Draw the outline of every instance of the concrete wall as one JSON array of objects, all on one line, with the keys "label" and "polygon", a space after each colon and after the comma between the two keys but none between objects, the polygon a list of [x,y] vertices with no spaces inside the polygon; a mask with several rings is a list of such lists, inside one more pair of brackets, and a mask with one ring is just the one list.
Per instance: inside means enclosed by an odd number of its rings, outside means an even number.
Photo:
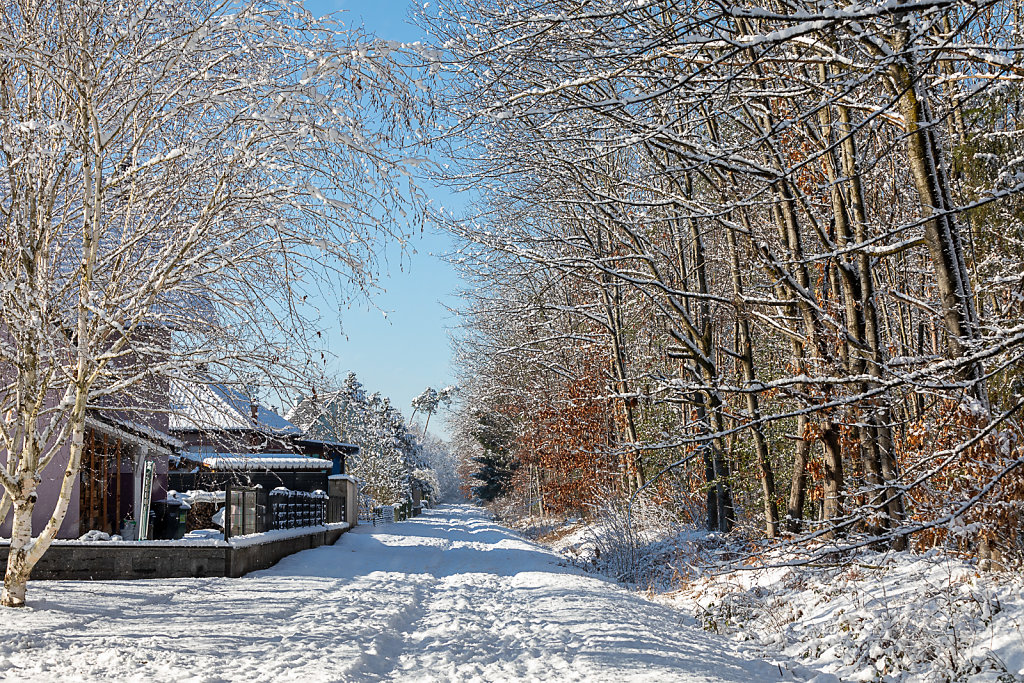
[{"label": "concrete wall", "polygon": [[318,547],[322,545],[333,545],[344,531],[337,529],[274,542],[270,543],[231,549],[227,554],[228,560],[225,576],[238,577],[250,572],[271,567],[284,557],[305,550]]},{"label": "concrete wall", "polygon": [[[213,546],[161,545],[157,543],[91,544],[53,544],[32,572],[32,580],[119,580],[224,576],[239,577],[249,572],[270,567],[284,557],[299,551],[335,543],[344,530],[334,529],[291,538],[240,547],[220,545]],[[8,549],[7,544],[0,546],[0,563],[6,565]]]},{"label": "concrete wall", "polygon": [[[226,548],[217,546],[193,547],[156,546],[149,544],[128,545],[91,544],[60,545],[55,543],[47,552],[33,570],[31,580],[110,580],[226,576],[227,558]],[[0,561],[6,563],[8,546],[0,546]]]}]

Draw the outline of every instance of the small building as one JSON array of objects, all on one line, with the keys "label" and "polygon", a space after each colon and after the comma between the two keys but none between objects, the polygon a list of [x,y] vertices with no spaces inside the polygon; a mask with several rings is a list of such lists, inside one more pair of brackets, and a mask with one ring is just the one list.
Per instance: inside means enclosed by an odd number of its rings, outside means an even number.
[{"label": "small building", "polygon": [[282,487],[301,491],[326,490],[328,474],[344,474],[347,456],[358,453],[358,447],[351,444],[308,438],[291,422],[240,391],[218,382],[201,385],[172,385],[171,393],[175,408],[170,424],[170,432],[183,443],[183,450],[172,462],[171,488],[179,489],[221,487],[229,481],[238,485],[259,485],[266,489]]}]

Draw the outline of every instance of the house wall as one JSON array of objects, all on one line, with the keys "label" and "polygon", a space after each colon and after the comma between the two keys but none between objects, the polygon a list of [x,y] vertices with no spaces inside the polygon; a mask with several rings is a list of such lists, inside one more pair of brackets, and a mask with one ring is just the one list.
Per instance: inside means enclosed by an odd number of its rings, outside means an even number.
[{"label": "house wall", "polygon": [[[38,533],[50,519],[57,500],[69,458],[70,449],[68,444],[58,446],[49,465],[41,474],[41,480],[36,488],[38,502],[33,511],[33,533]],[[62,538],[78,529],[78,487],[76,482],[72,495],[68,513],[61,527]],[[0,359],[0,380],[6,385],[17,381],[15,365]],[[1,320],[0,322],[0,339],[14,355],[20,353],[12,336]],[[56,392],[51,391],[44,399],[44,411],[52,411],[58,406],[61,396]],[[13,517],[12,508],[0,525],[0,537],[10,537]],[[12,407],[14,400],[11,395],[0,394],[0,409],[5,411]],[[44,413],[37,423],[40,429],[45,429],[53,415]],[[9,456],[4,448],[0,446],[0,465],[6,465]],[[54,447],[57,442],[51,441],[46,448]],[[14,361],[18,359],[7,356],[6,360]],[[4,493],[0,487],[0,496]]]},{"label": "house wall", "polygon": [[[33,511],[32,531],[34,535],[40,533],[52,516],[59,495],[64,473],[68,463],[70,451],[69,445],[65,444],[59,450],[43,473],[37,488],[37,503]],[[79,483],[76,478],[67,513],[58,533],[58,538],[77,538],[79,521]],[[0,537],[9,538],[12,530],[13,508],[0,526]]]},{"label": "house wall", "polygon": [[[158,412],[144,410],[124,411],[111,410],[106,413],[116,419],[132,421],[166,435],[168,428],[168,415],[163,409],[169,404],[167,379],[160,378],[131,389],[130,393],[106,398],[106,405],[128,405],[151,406],[162,409]],[[37,487],[37,503],[33,511],[33,535],[40,533],[51,517],[56,506],[64,476],[70,457],[70,443],[62,444],[45,470]],[[76,477],[66,515],[57,536],[62,539],[78,538],[80,534],[80,477]],[[154,450],[149,455],[156,462],[153,499],[158,500],[166,496],[168,476],[167,452]],[[170,330],[150,328],[135,332],[148,343],[158,345],[170,345]],[[117,366],[130,367],[146,360],[131,353],[115,361]],[[11,534],[13,510],[0,525],[0,537],[9,538]],[[54,408],[60,398],[56,392],[47,398],[47,408]],[[135,438],[130,445],[137,454],[146,439]],[[7,453],[0,448],[0,464],[7,461]],[[140,474],[135,473],[135,479],[139,480]]]},{"label": "house wall", "polygon": [[[41,474],[41,479],[37,487],[37,502],[33,510],[32,523],[33,535],[40,533],[53,514],[70,457],[70,445],[66,443],[58,447],[51,461]],[[58,538],[77,538],[79,519],[79,481],[75,480],[67,513],[59,531]],[[8,538],[11,536],[14,512],[12,508],[0,527],[0,537]],[[5,451],[0,450],[0,462],[6,462],[7,455]]]},{"label": "house wall", "polygon": [[[59,495],[61,486],[70,456],[70,444],[65,443],[44,472],[38,490],[37,504],[33,514],[33,534],[40,533],[52,517]],[[79,534],[80,482],[76,477],[65,517],[57,534],[57,538],[77,538]]]}]

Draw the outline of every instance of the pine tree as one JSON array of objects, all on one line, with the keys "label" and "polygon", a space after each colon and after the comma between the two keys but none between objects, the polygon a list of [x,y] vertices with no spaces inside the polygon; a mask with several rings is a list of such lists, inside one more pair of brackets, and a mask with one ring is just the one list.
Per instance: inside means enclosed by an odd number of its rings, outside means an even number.
[{"label": "pine tree", "polygon": [[483,449],[483,455],[475,456],[470,459],[481,466],[470,475],[478,480],[482,483],[471,488],[472,494],[484,501],[491,501],[508,490],[517,465],[511,454],[512,435],[508,421],[496,413],[478,412],[476,416],[476,426],[471,435]]}]

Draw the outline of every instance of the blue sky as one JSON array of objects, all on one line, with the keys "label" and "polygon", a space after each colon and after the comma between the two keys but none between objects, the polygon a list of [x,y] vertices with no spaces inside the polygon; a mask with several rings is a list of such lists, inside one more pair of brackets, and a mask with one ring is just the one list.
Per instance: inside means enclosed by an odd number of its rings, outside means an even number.
[{"label": "blue sky", "polygon": [[[418,233],[409,246],[417,252],[400,262],[394,249],[389,256],[389,273],[383,275],[382,286],[387,290],[375,299],[375,303],[388,314],[362,306],[341,311],[341,323],[328,326],[330,350],[337,358],[330,367],[342,378],[350,369],[355,372],[368,391],[378,391],[391,398],[407,417],[411,415],[410,401],[426,387],[453,383],[447,329],[453,322],[443,303],[453,303],[451,295],[460,283],[452,268],[437,256],[450,248],[445,235]],[[407,0],[306,0],[306,8],[319,15],[341,11],[341,20],[348,25],[364,25],[367,30],[383,38],[405,42],[422,40],[422,33],[413,25],[405,22],[410,4]],[[443,191],[434,191],[431,198],[450,208],[454,200]],[[446,434],[445,425],[436,417],[431,419],[431,431]]]},{"label": "blue sky", "polygon": [[319,15],[340,11],[343,23],[347,25],[363,25],[371,32],[383,38],[407,42],[423,39],[423,35],[418,28],[406,21],[409,10],[414,5],[408,0],[306,0],[304,4],[311,11]]}]

